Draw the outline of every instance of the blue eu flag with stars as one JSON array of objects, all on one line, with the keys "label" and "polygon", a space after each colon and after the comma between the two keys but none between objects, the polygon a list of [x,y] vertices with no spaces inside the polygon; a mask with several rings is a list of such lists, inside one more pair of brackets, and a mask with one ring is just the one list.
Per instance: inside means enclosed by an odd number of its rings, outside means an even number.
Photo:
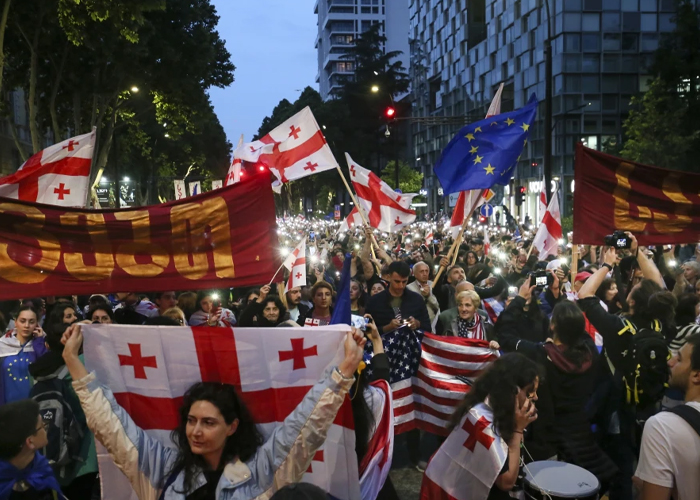
[{"label": "blue eu flag with stars", "polygon": [[512,172],[528,140],[531,128],[536,116],[538,101],[533,93],[528,104],[518,110],[490,117],[463,127],[443,151],[441,158],[435,166],[434,171],[442,186],[445,194],[469,190],[490,188],[496,184],[506,185],[509,181]]}]

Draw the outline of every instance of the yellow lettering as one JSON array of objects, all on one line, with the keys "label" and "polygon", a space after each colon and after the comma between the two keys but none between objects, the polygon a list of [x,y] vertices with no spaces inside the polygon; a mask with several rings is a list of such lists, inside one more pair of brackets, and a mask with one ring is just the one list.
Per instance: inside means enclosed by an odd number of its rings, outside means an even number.
[{"label": "yellow lettering", "polygon": [[[160,245],[151,243],[150,228],[150,218],[148,210],[139,210],[135,211],[119,212],[114,213],[116,219],[131,222],[135,241],[119,245],[116,256],[117,265],[130,275],[142,277],[154,277],[160,275],[170,263],[170,254]],[[135,257],[138,253],[150,255],[151,263],[138,264]]]},{"label": "yellow lettering", "polygon": [[26,215],[26,222],[14,226],[15,232],[24,236],[35,238],[38,244],[38,252],[42,254],[37,263],[28,267],[15,261],[9,254],[8,243],[0,243],[0,276],[8,281],[24,284],[35,284],[43,282],[56,267],[60,259],[60,245],[58,239],[53,235],[43,230],[45,215],[38,209],[33,207],[11,203],[0,203],[0,213],[11,212],[19,212]]},{"label": "yellow lettering", "polygon": [[[200,279],[206,275],[209,269],[207,255],[210,245],[213,250],[213,258],[216,276],[220,278],[235,278],[234,265],[231,250],[229,218],[227,205],[222,198],[216,197],[197,203],[188,203],[174,207],[171,211],[172,238],[173,255],[175,266],[179,273],[186,278],[193,280]],[[209,227],[210,233],[205,230]]]},{"label": "yellow lettering", "polygon": [[621,162],[616,171],[617,184],[613,192],[613,196],[615,201],[614,212],[614,228],[623,229],[635,232],[643,232],[647,226],[647,222],[643,219],[651,220],[651,213],[648,208],[639,206],[639,219],[633,219],[630,214],[630,206],[628,198],[631,188],[629,180],[629,176],[634,169],[634,165],[626,162]]},{"label": "yellow lettering", "polygon": [[71,228],[79,227],[81,218],[85,217],[87,230],[93,245],[96,265],[86,265],[82,252],[64,253],[63,258],[67,271],[73,276],[83,281],[96,281],[109,278],[114,268],[114,262],[111,245],[107,233],[103,215],[99,213],[82,214],[78,213],[68,213],[61,216],[61,225]]},{"label": "yellow lettering", "polygon": [[691,201],[686,198],[679,187],[679,183],[680,173],[670,173],[664,180],[662,186],[663,193],[677,205],[674,211],[676,218],[671,220],[666,214],[654,212],[654,226],[657,231],[661,233],[676,233],[684,231],[687,226],[691,223],[691,218],[689,215],[692,205]]}]

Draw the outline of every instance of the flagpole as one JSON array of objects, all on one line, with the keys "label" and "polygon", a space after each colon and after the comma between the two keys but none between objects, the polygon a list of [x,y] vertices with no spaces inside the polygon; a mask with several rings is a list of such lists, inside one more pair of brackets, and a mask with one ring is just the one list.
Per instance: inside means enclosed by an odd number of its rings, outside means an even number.
[{"label": "flagpole", "polygon": [[[358,202],[358,201],[348,183],[339,165],[336,162],[336,167],[338,172],[341,177],[346,188],[353,201],[354,205],[356,206],[364,224],[369,227],[371,227],[365,214],[363,209]],[[371,238],[371,242],[379,249],[379,245],[375,238],[372,232]],[[376,259],[374,255],[374,249],[372,248],[373,257]]]},{"label": "flagpole", "polygon": [[[454,252],[458,253],[457,250],[461,244],[463,239],[464,232],[472,215],[484,193],[484,190],[481,190],[480,194],[474,201],[469,210],[466,214],[463,221],[460,231],[447,256],[448,260],[452,259]],[[441,265],[434,279],[435,284],[441,276],[446,267]]]},{"label": "flagpole", "polygon": [[[98,151],[97,128],[96,126],[92,126],[92,132],[95,136],[94,139],[93,152],[91,160],[90,169],[90,173],[88,177],[88,185],[86,195],[85,203],[85,207],[89,209],[90,207],[91,194],[94,189],[92,176],[93,168],[96,162],[95,156]],[[119,183],[117,178],[117,201],[119,202]],[[119,203],[118,203],[116,208],[120,208]]]},{"label": "flagpole", "polygon": [[271,280],[268,284],[268,286],[272,284],[274,281],[274,280],[280,271],[284,266],[284,262],[277,270],[273,276]]}]

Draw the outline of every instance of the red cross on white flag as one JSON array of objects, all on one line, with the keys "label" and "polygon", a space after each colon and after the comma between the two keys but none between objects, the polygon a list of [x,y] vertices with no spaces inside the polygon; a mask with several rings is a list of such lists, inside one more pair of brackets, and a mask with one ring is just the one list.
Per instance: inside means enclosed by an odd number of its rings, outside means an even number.
[{"label": "red cross on white flag", "polygon": [[[344,355],[343,341],[349,327],[342,325],[309,329],[277,328],[145,327],[147,331],[119,325],[83,325],[85,362],[88,370],[94,371],[98,382],[111,390],[117,402],[149,437],[172,446],[169,435],[179,422],[179,409],[185,391],[196,382],[216,382],[232,384],[252,415],[264,439],[268,438],[297,407],[310,390],[330,367],[338,366]],[[294,457],[298,464],[313,464],[310,473],[304,475],[301,481],[314,483],[340,500],[360,500],[360,491],[351,402],[347,397],[329,429],[324,443],[320,448],[314,439],[307,440],[300,456]],[[102,446],[97,444],[103,491],[110,491],[110,500],[126,500],[136,497],[125,476],[116,467]],[[159,493],[148,484],[143,486],[143,496],[156,498]]]},{"label": "red cross on white flag", "polygon": [[49,147],[30,157],[14,174],[0,179],[0,197],[70,207],[80,207],[85,205],[95,142],[95,131],[91,133],[75,137]]},{"label": "red cross on white flag", "polygon": [[283,264],[286,268],[290,270],[290,275],[285,289],[285,293],[290,290],[296,287],[306,286],[306,272],[305,239],[302,239],[293,252],[288,255]]},{"label": "red cross on white flag", "polygon": [[[240,157],[237,157],[235,151],[234,152],[232,162],[228,171],[224,184],[226,186],[240,182],[242,174],[242,161]],[[244,145],[244,138],[243,133],[240,137],[238,145],[236,151]]]},{"label": "red cross on white flag", "polygon": [[413,222],[416,218],[416,213],[410,207],[413,198],[416,194],[402,194],[395,191],[375,174],[359,165],[346,152],[346,159],[350,170],[352,183],[358,197],[358,201],[365,212],[370,226],[385,232],[394,232]]},{"label": "red cross on white flag", "polygon": [[486,500],[493,485],[508,457],[508,446],[494,430],[492,423],[494,419],[491,410],[484,403],[480,403],[467,412],[460,423],[450,434],[431,459],[425,472],[421,489],[421,498],[429,498],[433,500]]},{"label": "red cross on white flag", "polygon": [[274,129],[258,141],[242,144],[234,151],[234,157],[244,161],[260,163],[268,167],[273,174],[283,183],[337,167],[337,163],[309,107],[307,107]]}]

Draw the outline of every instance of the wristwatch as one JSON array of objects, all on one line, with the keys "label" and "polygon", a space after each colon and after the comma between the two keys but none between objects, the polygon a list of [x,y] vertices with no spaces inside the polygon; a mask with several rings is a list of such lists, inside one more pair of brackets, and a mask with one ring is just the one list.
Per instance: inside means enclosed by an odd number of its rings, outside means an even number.
[{"label": "wristwatch", "polygon": [[607,263],[603,263],[601,267],[605,267],[609,269],[609,271],[613,271],[613,266]]}]

